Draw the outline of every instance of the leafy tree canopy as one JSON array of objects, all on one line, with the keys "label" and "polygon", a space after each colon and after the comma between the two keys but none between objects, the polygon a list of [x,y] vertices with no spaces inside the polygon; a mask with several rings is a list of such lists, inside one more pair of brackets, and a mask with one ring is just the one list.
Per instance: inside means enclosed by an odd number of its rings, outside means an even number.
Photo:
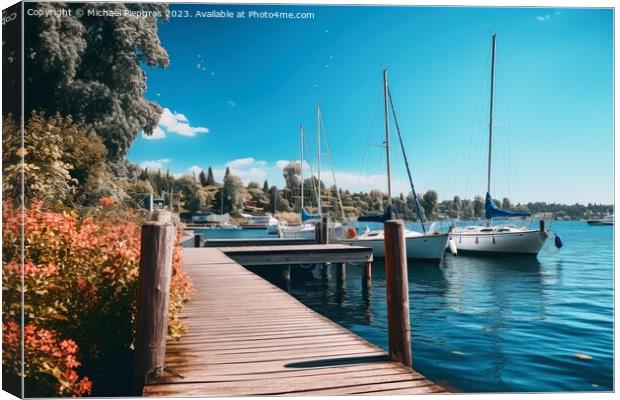
[{"label": "leafy tree canopy", "polygon": [[[92,126],[107,148],[109,161],[121,161],[140,130],[151,135],[162,111],[158,104],[145,98],[146,75],[141,66],[166,68],[169,62],[168,54],[159,41],[156,16],[139,17],[125,16],[124,10],[143,11],[165,11],[168,5],[139,3],[130,4],[116,3],[39,3],[35,6],[45,12],[57,9],[71,9],[82,8],[85,13],[83,17],[52,13],[43,18],[34,16],[26,17],[25,42],[25,114],[37,109],[51,116],[57,112],[64,116],[70,116],[76,121],[83,121]],[[89,10],[120,10],[120,16],[88,16]]]}]

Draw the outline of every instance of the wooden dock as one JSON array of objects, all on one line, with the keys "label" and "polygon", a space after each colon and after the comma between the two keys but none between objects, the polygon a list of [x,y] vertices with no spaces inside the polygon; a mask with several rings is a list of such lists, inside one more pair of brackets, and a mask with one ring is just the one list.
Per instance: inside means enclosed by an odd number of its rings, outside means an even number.
[{"label": "wooden dock", "polygon": [[270,238],[250,238],[228,239],[213,239],[209,238],[204,240],[203,247],[234,247],[257,246],[291,245],[317,244],[315,239],[292,239]]},{"label": "wooden dock", "polygon": [[230,396],[253,395],[332,395],[365,394],[372,395],[444,393],[446,389],[435,384],[398,362],[391,361],[387,353],[305,306],[280,289],[242,267],[220,250],[215,248],[184,248],[183,256],[185,267],[193,280],[196,292],[192,300],[185,305],[182,315],[189,331],[180,341],[168,340],[165,360],[166,372],[143,388],[143,396]]},{"label": "wooden dock", "polygon": [[247,246],[237,247],[222,247],[218,248],[223,253],[238,263],[246,266],[269,265],[305,264],[322,263],[328,262],[335,263],[365,263],[372,262],[373,258],[372,249],[367,247],[336,244],[305,244],[302,245]]}]

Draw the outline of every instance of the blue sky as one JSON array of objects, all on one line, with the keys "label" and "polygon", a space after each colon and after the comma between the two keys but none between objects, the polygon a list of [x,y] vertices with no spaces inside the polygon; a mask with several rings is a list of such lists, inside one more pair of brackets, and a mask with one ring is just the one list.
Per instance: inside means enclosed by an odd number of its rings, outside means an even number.
[{"label": "blue sky", "polygon": [[[381,70],[388,67],[390,85],[417,191],[437,189],[440,199],[483,195],[486,189],[486,159],[491,32],[497,32],[497,55],[492,194],[496,197],[509,197],[515,202],[539,201],[571,203],[613,203],[613,13],[610,9],[518,8],[281,6],[174,5],[171,10],[186,10],[193,16],[196,10],[265,11],[314,12],[314,19],[173,18],[160,26],[160,37],[171,58],[168,69],[146,69],[148,84],[147,96],[166,108],[154,138],[138,137],[129,152],[130,161],[182,175],[212,166],[219,180],[227,165],[245,181],[282,185],[281,168],[287,161],[299,159],[299,124],[305,125],[309,149],[306,157],[316,171],[316,105],[320,103],[338,185],[353,190],[385,189]],[[403,159],[392,128],[393,184],[396,193],[409,191]],[[324,181],[332,183],[328,156],[322,158]]]}]

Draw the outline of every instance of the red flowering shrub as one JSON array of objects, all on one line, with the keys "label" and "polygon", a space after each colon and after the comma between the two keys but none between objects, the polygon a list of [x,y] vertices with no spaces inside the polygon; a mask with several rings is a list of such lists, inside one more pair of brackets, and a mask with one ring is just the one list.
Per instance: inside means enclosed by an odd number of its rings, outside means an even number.
[{"label": "red flowering shrub", "polygon": [[[92,384],[89,378],[85,377],[80,379],[75,369],[81,365],[76,356],[78,348],[73,340],[58,340],[55,333],[46,329],[38,329],[32,324],[27,324],[24,330],[24,356],[28,361],[25,365],[25,376],[32,377],[32,380],[37,382],[37,387],[42,388],[56,386],[56,394],[62,396],[80,396],[89,394],[92,389]],[[5,367],[14,370],[19,370],[20,350],[21,345],[19,324],[9,320],[8,324],[2,324]]]},{"label": "red flowering shrub", "polygon": [[[80,370],[105,375],[97,363],[116,354],[130,351],[134,343],[135,307],[140,250],[140,228],[137,217],[129,212],[99,211],[90,216],[80,217],[74,212],[52,212],[43,210],[41,203],[35,202],[24,212],[24,297],[25,331],[26,395],[81,395],[90,393],[90,381],[86,378],[79,379],[76,368],[80,365],[77,358],[80,353],[84,363]],[[5,321],[3,325],[3,344],[13,350],[14,338],[13,334],[20,318],[20,305],[22,292],[20,280],[20,212],[8,203],[4,203],[3,220],[3,310]],[[180,249],[177,245],[174,254],[170,305],[169,332],[172,337],[181,337],[184,327],[178,316],[182,303],[189,298],[192,289],[189,277],[181,270]],[[19,351],[4,354],[4,367],[19,374]]]}]

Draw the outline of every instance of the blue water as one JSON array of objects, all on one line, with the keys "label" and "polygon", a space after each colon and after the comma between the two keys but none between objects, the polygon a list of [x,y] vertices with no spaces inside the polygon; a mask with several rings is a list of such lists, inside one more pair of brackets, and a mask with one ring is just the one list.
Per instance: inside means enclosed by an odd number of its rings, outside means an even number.
[{"label": "blue water", "polygon": [[[418,263],[409,265],[410,301],[414,368],[429,378],[459,392],[613,391],[613,226],[588,226],[584,221],[554,222],[551,228],[561,236],[565,246],[559,252],[552,248],[550,241],[536,259],[489,259],[447,255],[440,266]],[[385,295],[384,264],[375,260],[372,272],[372,286],[368,293],[361,288],[361,267],[348,265],[344,285],[340,288],[333,272],[329,267],[327,279],[322,279],[319,267],[293,267],[290,293],[310,307],[382,348],[388,348]],[[254,271],[281,286],[278,274],[263,267]],[[578,359],[576,353],[593,357],[589,360]],[[264,231],[252,234],[266,236]]]}]

